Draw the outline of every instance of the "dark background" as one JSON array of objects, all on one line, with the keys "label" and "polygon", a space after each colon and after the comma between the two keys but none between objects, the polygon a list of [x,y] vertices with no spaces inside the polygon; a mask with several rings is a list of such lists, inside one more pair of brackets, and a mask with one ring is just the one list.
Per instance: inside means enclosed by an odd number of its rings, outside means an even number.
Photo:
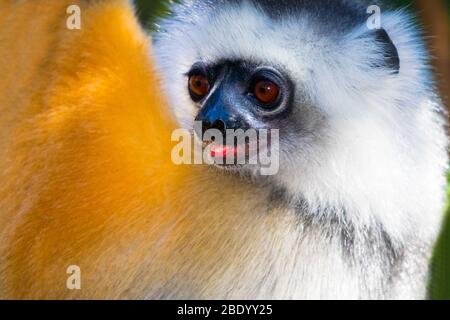
[{"label": "dark background", "polygon": [[[390,6],[401,8],[406,8],[416,15],[426,35],[430,50],[434,58],[433,62],[435,71],[436,79],[444,101],[450,107],[450,30],[449,26],[450,8],[450,0],[387,0],[384,2]],[[430,298],[435,299],[450,299],[450,207],[448,206],[446,210],[448,219],[443,228],[443,233],[436,246],[434,258],[432,264],[432,278],[430,282]],[[162,0],[135,0],[137,12],[141,22],[148,30],[154,30],[156,27],[155,22],[157,18],[170,14],[169,10],[170,4],[178,1]],[[450,186],[447,193],[450,199]]]}]

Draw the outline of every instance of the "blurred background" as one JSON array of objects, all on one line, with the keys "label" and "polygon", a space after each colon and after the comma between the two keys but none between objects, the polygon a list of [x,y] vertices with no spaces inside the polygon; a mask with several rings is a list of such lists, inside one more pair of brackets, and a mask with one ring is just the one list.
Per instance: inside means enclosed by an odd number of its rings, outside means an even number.
[{"label": "blurred background", "polygon": [[[406,8],[417,16],[418,21],[425,33],[428,44],[432,55],[436,81],[446,106],[450,107],[450,29],[449,25],[450,11],[450,0],[385,0],[386,5],[398,8]],[[429,286],[430,296],[431,299],[450,299],[450,205],[447,205],[446,211],[447,213],[443,228],[442,234],[436,246],[434,257],[432,263],[432,275]],[[177,0],[135,0],[137,10],[140,21],[147,29],[151,31],[155,29],[158,18],[170,14],[169,8],[172,3],[177,2]],[[450,200],[450,176],[449,178],[449,187],[446,191]],[[374,4],[378,1],[374,0]]]}]

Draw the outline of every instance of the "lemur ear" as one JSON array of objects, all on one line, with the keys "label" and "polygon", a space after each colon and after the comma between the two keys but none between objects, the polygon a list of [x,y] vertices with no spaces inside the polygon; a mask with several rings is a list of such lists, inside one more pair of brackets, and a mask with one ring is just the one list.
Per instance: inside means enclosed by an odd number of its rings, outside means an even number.
[{"label": "lemur ear", "polygon": [[394,74],[398,74],[400,70],[400,60],[397,48],[392,41],[385,29],[376,29],[375,32],[375,39],[378,45],[382,46],[383,50],[384,58],[384,64],[379,66],[382,67],[387,68],[392,70]]}]

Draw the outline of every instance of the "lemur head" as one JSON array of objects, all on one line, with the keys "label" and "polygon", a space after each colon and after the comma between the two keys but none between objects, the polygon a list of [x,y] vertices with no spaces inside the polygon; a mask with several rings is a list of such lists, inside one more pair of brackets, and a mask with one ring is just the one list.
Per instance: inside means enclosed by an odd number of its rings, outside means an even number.
[{"label": "lemur head", "polygon": [[171,104],[182,127],[192,128],[195,120],[204,122],[203,129],[279,129],[280,170],[276,179],[288,189],[301,176],[305,190],[325,189],[344,190],[348,184],[357,185],[395,171],[399,162],[405,165],[420,152],[423,133],[418,115],[432,108],[424,108],[423,104],[430,101],[431,92],[427,68],[423,60],[426,56],[407,17],[401,12],[392,12],[380,5],[381,28],[371,28],[368,21],[374,13],[364,1],[328,0],[222,0],[187,1],[176,6],[174,15],[163,23],[155,41],[155,49]]}]

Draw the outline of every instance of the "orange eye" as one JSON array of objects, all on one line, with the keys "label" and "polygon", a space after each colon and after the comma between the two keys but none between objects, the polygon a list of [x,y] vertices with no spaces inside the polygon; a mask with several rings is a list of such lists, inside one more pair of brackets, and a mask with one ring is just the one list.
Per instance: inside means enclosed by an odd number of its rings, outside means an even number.
[{"label": "orange eye", "polygon": [[195,101],[198,101],[205,97],[209,92],[210,88],[209,82],[207,78],[205,76],[201,75],[191,75],[189,79],[189,90],[192,97]]},{"label": "orange eye", "polygon": [[252,92],[255,98],[264,104],[272,104],[276,102],[278,98],[280,91],[280,89],[278,85],[270,81],[264,80],[256,83]]}]

